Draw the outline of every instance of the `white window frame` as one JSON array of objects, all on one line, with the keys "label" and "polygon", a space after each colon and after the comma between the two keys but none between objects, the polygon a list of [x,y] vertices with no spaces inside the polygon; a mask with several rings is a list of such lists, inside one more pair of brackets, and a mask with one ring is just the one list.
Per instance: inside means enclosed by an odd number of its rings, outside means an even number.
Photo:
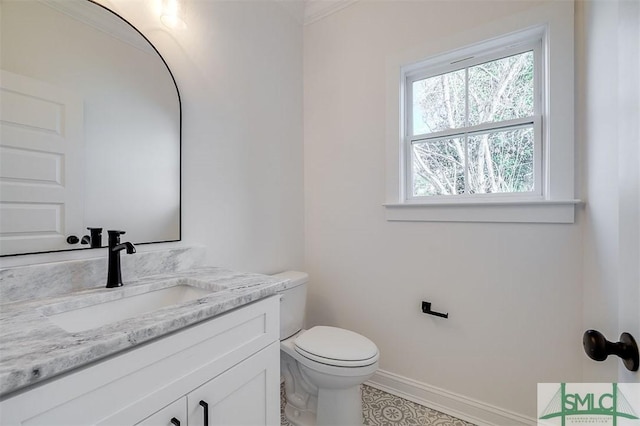
[{"label": "white window frame", "polygon": [[[540,7],[447,40],[430,41],[422,48],[400,53],[387,61],[387,122],[386,207],[387,221],[449,221],[574,223],[575,207],[579,200],[574,199],[573,80],[573,2],[552,2]],[[530,50],[522,47],[536,45],[534,52],[536,65],[534,78],[540,86],[535,105],[534,117],[535,149],[535,188],[533,193],[468,194],[418,197],[411,197],[410,175],[411,157],[409,130],[411,125],[408,104],[407,88],[410,81],[466,67],[473,62],[481,63],[496,58],[509,56],[511,52]],[[468,62],[450,63],[473,56]]]},{"label": "white window frame", "polygon": [[[542,78],[543,61],[542,48],[542,32],[531,35],[527,33],[519,34],[519,39],[513,36],[504,37],[502,46],[477,47],[457,52],[457,58],[448,58],[442,62],[428,61],[403,69],[405,81],[404,89],[405,103],[404,107],[405,115],[404,158],[405,162],[404,191],[407,203],[429,203],[435,200],[472,199],[482,200],[495,199],[541,199],[543,195],[542,180],[542,107],[543,103]],[[469,194],[413,196],[412,144],[424,140],[437,140],[460,136],[466,137],[491,130],[512,129],[532,125],[534,132],[534,189],[530,192],[483,194]],[[413,135],[413,111],[412,84],[416,81],[469,68],[473,66],[519,54],[533,51],[534,61],[534,107],[533,116],[514,119],[508,121],[484,123],[478,125],[417,135]],[[464,147],[468,148],[466,140]]]}]

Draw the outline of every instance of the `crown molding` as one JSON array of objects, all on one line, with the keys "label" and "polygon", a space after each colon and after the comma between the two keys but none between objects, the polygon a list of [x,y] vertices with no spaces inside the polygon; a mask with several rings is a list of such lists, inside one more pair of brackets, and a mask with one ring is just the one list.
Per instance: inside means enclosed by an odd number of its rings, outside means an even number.
[{"label": "crown molding", "polygon": [[76,20],[89,26],[142,51],[152,55],[157,55],[153,48],[131,25],[117,15],[104,8],[89,1],[83,0],[67,0],[63,1],[55,0],[37,0],[41,3]]},{"label": "crown molding", "polygon": [[357,2],[359,0],[305,0],[304,17],[304,25],[310,24],[341,10]]}]

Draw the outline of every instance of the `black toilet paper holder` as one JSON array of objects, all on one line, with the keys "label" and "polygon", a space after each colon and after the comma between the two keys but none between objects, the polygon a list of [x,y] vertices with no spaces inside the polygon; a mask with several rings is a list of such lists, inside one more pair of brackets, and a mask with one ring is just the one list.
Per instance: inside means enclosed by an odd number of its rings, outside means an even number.
[{"label": "black toilet paper holder", "polygon": [[436,316],[441,317],[447,319],[449,314],[447,313],[436,312],[431,310],[431,302],[422,301],[422,312],[427,314]]}]

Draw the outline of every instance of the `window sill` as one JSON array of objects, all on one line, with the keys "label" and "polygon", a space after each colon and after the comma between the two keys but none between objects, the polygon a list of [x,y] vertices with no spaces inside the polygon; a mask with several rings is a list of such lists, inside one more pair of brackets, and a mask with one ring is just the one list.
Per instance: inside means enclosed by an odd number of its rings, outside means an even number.
[{"label": "window sill", "polygon": [[384,204],[386,211],[386,220],[391,221],[417,221],[440,222],[486,222],[509,223],[575,223],[575,206],[581,204],[581,200],[536,200],[534,201],[502,201],[480,202],[476,201],[456,202],[442,202],[425,204],[407,203],[388,203]]}]

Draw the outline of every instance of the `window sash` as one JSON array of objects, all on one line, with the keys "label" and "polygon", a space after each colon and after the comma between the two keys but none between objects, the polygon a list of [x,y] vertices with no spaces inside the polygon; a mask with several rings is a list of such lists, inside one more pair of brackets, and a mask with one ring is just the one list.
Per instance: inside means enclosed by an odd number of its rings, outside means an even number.
[{"label": "window sash", "polygon": [[496,122],[489,122],[478,125],[446,130],[430,133],[409,136],[407,138],[413,142],[420,141],[424,141],[432,139],[441,139],[449,137],[454,137],[467,134],[485,133],[489,131],[499,130],[505,128],[509,128],[525,124],[531,124],[541,117],[535,115],[526,117],[502,121]]},{"label": "window sash", "polygon": [[463,59],[459,60],[438,62],[430,61],[425,61],[421,67],[405,73],[407,88],[413,82],[469,68],[485,63],[524,53],[530,51],[534,51],[534,60],[536,64],[541,57],[542,47],[542,38],[538,36],[533,41],[531,40],[514,44],[512,43],[507,47],[500,47],[463,55]]},{"label": "window sash", "polygon": [[[437,136],[430,134],[426,137],[407,137],[404,144],[405,160],[405,182],[406,194],[405,201],[409,203],[439,202],[446,200],[501,199],[507,197],[513,199],[532,200],[543,199],[542,182],[543,165],[542,158],[542,116],[535,116],[525,118],[510,120],[506,122],[494,123],[490,126],[482,125],[476,126],[470,131],[447,131],[439,132]],[[469,171],[468,158],[468,138],[477,135],[500,131],[514,130],[532,126],[534,137],[533,167],[534,177],[533,191],[521,192],[481,193],[468,194]],[[464,138],[465,160],[464,166],[465,192],[458,194],[434,195],[413,195],[414,177],[412,164],[413,160],[413,153],[412,146],[416,143],[434,142],[453,138]]]},{"label": "window sash", "polygon": [[[543,59],[542,52],[542,37],[537,37],[500,47],[473,52],[463,52],[459,54],[460,60],[434,61],[425,61],[404,74],[405,117],[404,121],[405,135],[401,153],[404,160],[404,180],[402,190],[406,203],[426,203],[446,200],[503,198],[518,199],[542,199],[544,195],[543,171],[542,110],[543,103],[542,82]],[[467,138],[475,134],[533,125],[534,137],[534,189],[529,192],[513,192],[482,194],[470,194],[466,192],[468,187],[468,165],[465,159],[465,192],[460,194],[414,196],[413,191],[413,156],[412,145],[417,142],[433,141],[455,137],[464,137],[466,150],[468,151]],[[533,50],[534,60],[534,115],[510,120],[484,123],[468,127],[469,113],[469,68],[481,64],[524,53]],[[444,130],[430,133],[413,135],[413,82],[465,69],[465,127]]]}]

